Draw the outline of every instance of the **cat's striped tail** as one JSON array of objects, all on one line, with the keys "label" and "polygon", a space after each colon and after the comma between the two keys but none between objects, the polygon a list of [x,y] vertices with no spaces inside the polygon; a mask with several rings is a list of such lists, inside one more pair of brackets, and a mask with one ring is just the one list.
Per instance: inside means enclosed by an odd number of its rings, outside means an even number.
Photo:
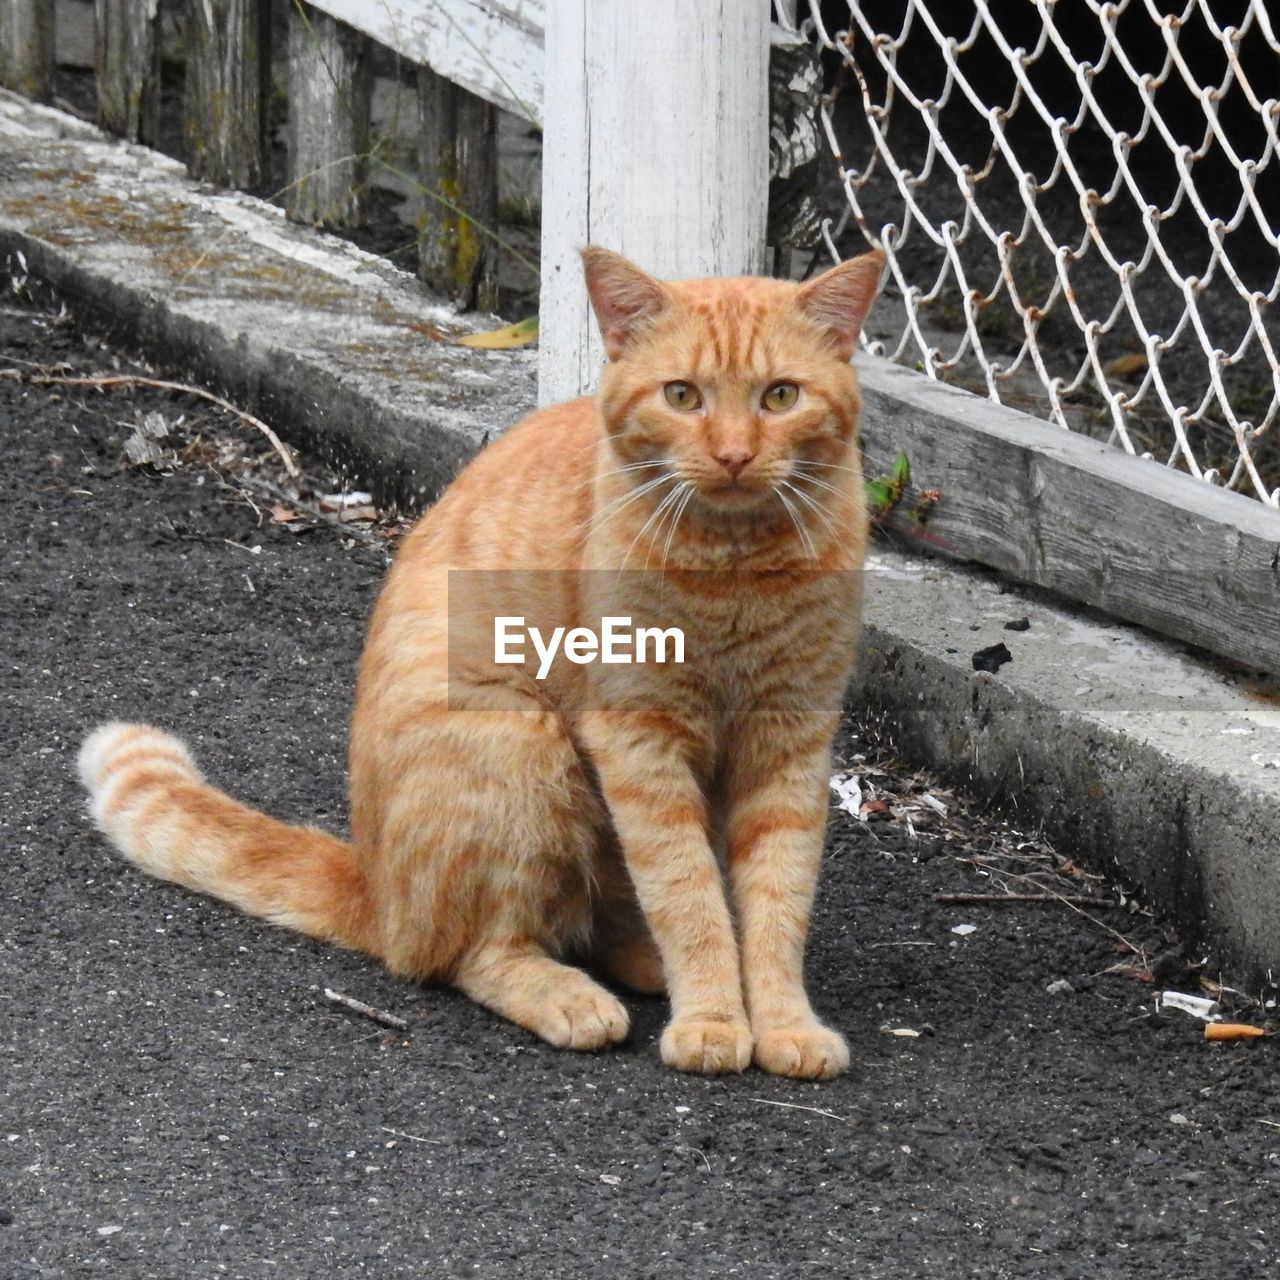
[{"label": "cat's striped tail", "polygon": [[372,940],[368,895],[351,846],[326,833],[282,823],[239,803],[206,783],[181,740],[152,727],[119,723],[101,725],[85,740],[78,757],[79,774],[90,795],[90,812],[97,827],[132,862],[153,875],[223,899],[246,912],[347,947],[368,951]]}]

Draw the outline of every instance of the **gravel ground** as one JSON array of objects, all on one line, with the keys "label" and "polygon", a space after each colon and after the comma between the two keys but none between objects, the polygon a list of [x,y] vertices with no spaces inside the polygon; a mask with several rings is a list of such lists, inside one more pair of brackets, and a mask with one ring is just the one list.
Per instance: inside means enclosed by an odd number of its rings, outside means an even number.
[{"label": "gravel ground", "polygon": [[[0,511],[9,569],[4,617],[6,758],[0,777],[7,868],[0,960],[0,1275],[58,1277],[534,1276],[1198,1277],[1259,1275],[1280,1262],[1280,1099],[1275,1041],[1207,1045],[1197,1020],[1153,1007],[1162,986],[1198,991],[1214,962],[1198,970],[1146,915],[1036,838],[895,763],[886,748],[850,725],[842,763],[861,780],[866,822],[835,811],[810,956],[814,999],[853,1044],[851,1074],[829,1085],[677,1076],[657,1061],[662,1002],[635,1000],[632,1040],[607,1056],[575,1056],[553,1050],[451,993],[397,982],[371,960],[299,938],[127,869],[89,828],[71,771],[74,748],[87,729],[106,717],[143,717],[185,735],[215,780],[279,816],[342,827],[345,726],[362,627],[397,528],[386,521],[339,528],[301,494],[268,492],[282,477],[263,439],[188,397],[46,385],[0,376],[0,417],[9,443]],[[0,370],[67,363],[73,373],[117,371],[120,359],[46,314],[0,308]],[[1104,897],[1109,905],[940,903],[936,895],[1011,891]],[[394,1033],[326,1003],[326,985],[403,1016],[410,1030]],[[130,464],[136,424],[161,422],[154,465]],[[1227,991],[1223,1007],[1244,1019],[1275,1017]]]}]

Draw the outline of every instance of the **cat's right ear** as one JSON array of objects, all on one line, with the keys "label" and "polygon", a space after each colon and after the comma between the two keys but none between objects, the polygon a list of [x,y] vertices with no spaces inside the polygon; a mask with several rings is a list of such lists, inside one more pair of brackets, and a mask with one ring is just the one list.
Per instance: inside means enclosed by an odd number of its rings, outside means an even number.
[{"label": "cat's right ear", "polygon": [[851,358],[867,315],[877,294],[886,259],[882,250],[874,249],[839,264],[802,286],[798,296],[800,309],[826,332],[843,361]]},{"label": "cat's right ear", "polygon": [[637,332],[671,304],[671,296],[663,283],[649,275],[620,255],[596,246],[588,246],[581,251],[588,294],[597,319],[609,360],[617,359]]}]

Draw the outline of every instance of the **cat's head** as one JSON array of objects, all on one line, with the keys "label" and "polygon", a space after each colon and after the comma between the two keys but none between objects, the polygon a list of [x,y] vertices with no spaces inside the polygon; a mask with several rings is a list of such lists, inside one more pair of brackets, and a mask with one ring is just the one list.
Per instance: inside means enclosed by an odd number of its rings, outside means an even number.
[{"label": "cat's head", "polygon": [[604,421],[614,451],[623,464],[665,463],[676,483],[683,482],[706,509],[742,513],[771,504],[801,477],[847,464],[855,444],[860,398],[850,359],[876,291],[884,260],[877,250],[845,262],[804,284],[763,277],[662,282],[608,250],[590,247],[583,251],[587,286],[609,357],[600,392]]}]

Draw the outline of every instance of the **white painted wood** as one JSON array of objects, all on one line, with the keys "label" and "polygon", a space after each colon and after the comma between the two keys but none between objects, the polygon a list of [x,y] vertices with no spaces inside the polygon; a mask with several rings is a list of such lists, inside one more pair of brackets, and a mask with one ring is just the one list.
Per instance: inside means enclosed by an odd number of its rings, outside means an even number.
[{"label": "white painted wood", "polygon": [[602,348],[590,313],[578,258],[579,248],[593,242],[621,253],[656,275],[673,278],[756,273],[762,270],[768,185],[769,0],[722,0],[716,5],[677,0],[549,0],[543,174],[539,397],[543,404],[573,397],[593,386],[603,359]]},{"label": "white painted wood", "polygon": [[425,66],[479,97],[533,123],[541,123],[543,91],[543,0],[311,0],[312,5],[374,39],[414,65]]}]

